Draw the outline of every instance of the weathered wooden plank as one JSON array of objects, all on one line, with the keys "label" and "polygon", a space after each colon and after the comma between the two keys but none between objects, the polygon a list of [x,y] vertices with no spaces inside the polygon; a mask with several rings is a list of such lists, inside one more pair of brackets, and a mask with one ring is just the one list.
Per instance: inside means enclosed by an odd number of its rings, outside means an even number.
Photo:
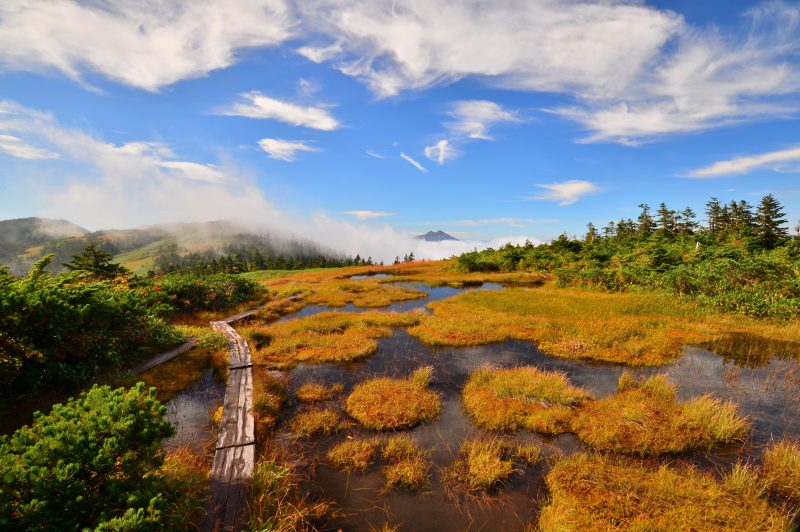
[{"label": "weathered wooden plank", "polygon": [[223,321],[219,321],[210,323],[213,329],[225,335],[228,340],[229,348],[229,367],[235,367],[251,365],[252,363],[248,344],[231,326]]},{"label": "weathered wooden plank", "polygon": [[244,368],[231,371],[227,383],[217,443],[217,448],[227,447],[255,442],[253,407],[252,403],[253,377],[252,368]]},{"label": "weathered wooden plank", "polygon": [[156,366],[192,349],[197,344],[198,340],[194,338],[189,338],[184,343],[173,349],[157,355],[141,364],[140,364],[130,369],[131,373],[135,375],[142,373]]}]

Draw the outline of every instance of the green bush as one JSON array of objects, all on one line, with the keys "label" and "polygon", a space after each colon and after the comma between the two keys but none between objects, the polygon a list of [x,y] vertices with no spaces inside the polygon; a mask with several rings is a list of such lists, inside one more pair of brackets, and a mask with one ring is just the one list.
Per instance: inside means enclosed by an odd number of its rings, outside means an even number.
[{"label": "green bush", "polygon": [[175,311],[219,310],[230,309],[241,303],[253,300],[259,296],[263,291],[259,284],[235,274],[219,273],[208,275],[201,275],[186,273],[172,273],[152,280],[152,284],[144,287],[158,300],[170,305]]},{"label": "green bush", "polygon": [[46,257],[34,265],[27,277],[19,279],[7,274],[0,274],[0,385],[0,400],[16,393],[33,393],[40,384],[62,387],[82,383],[102,368],[120,365],[181,341],[181,335],[163,321],[164,308],[127,286],[108,280],[88,280],[76,273],[63,273],[53,277],[45,269],[51,258]]},{"label": "green bush", "polygon": [[96,528],[100,530],[139,529],[159,529],[168,526],[169,503],[180,494],[170,493],[169,481],[158,471],[165,459],[159,443],[161,439],[174,433],[174,429],[163,418],[166,409],[156,399],[155,389],[145,390],[143,382],[128,390],[97,386],[64,404],[55,404],[49,414],[36,413],[32,426],[24,426],[12,435],[0,437],[0,528],[8,530],[58,530]]}]

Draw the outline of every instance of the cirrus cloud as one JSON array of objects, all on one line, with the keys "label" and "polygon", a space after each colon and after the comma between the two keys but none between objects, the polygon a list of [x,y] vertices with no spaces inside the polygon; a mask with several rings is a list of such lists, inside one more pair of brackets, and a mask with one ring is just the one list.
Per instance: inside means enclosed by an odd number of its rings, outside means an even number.
[{"label": "cirrus cloud", "polygon": [[230,116],[239,116],[257,119],[273,119],[296,126],[302,126],[313,129],[325,131],[331,131],[340,128],[340,122],[323,106],[302,106],[291,102],[283,101],[267,96],[257,91],[240,94],[241,100],[220,111],[219,114]]},{"label": "cirrus cloud", "polygon": [[531,196],[527,199],[551,201],[556,201],[559,205],[564,206],[570,205],[574,203],[583,196],[597,192],[600,189],[594,183],[584,180],[567,180],[567,181],[542,184],[536,185],[545,191]]},{"label": "cirrus cloud", "polygon": [[258,145],[272,158],[288,162],[292,162],[296,160],[296,154],[299,152],[315,152],[320,150],[302,141],[271,138],[267,138],[259,140]]},{"label": "cirrus cloud", "polygon": [[780,172],[785,164],[800,163],[800,146],[756,155],[738,157],[716,162],[710,165],[689,171],[685,177],[708,178],[739,174],[745,174],[755,170],[767,167]]}]

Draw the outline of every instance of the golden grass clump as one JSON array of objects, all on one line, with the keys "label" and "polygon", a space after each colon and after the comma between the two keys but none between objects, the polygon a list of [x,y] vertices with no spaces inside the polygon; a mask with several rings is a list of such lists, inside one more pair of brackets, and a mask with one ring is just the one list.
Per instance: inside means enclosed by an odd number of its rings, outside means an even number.
[{"label": "golden grass clump", "polygon": [[302,402],[317,402],[330,400],[334,395],[343,392],[344,386],[340,383],[336,383],[328,387],[324,385],[315,383],[305,383],[298,388],[296,392],[297,399]]},{"label": "golden grass clump", "polygon": [[367,380],[355,386],[345,403],[345,411],[367,428],[377,430],[394,430],[410,428],[422,422],[432,420],[440,411],[440,400],[438,395],[427,388],[431,372],[430,368],[424,367],[417,370],[407,379],[395,379],[384,377]]},{"label": "golden grass clump", "polygon": [[249,342],[255,364],[281,368],[291,367],[299,363],[315,363],[346,362],[364,358],[374,353],[377,349],[377,339],[391,334],[393,327],[405,327],[418,322],[422,313],[407,313],[375,312],[352,313],[324,312],[313,316],[283,322],[264,327],[243,327],[239,331]]},{"label": "golden grass clump", "polygon": [[540,462],[543,458],[542,453],[540,448],[531,444],[519,444],[514,449],[514,456],[527,465],[532,466]]},{"label": "golden grass clump", "polygon": [[247,506],[249,514],[249,530],[267,530],[277,532],[292,532],[300,530],[317,530],[316,525],[335,513],[333,505],[325,501],[310,501],[305,495],[301,496],[297,484],[297,477],[288,466],[282,465],[275,456],[264,456],[256,464],[252,476],[250,500]]},{"label": "golden grass clump", "polygon": [[470,292],[428,304],[434,314],[424,316],[419,324],[408,329],[411,334],[432,345],[464,346],[484,344],[512,339],[537,342],[539,349],[550,355],[565,358],[584,358],[640,366],[663,365],[680,356],[683,345],[709,341],[732,332],[755,333],[768,338],[796,340],[800,337],[800,325],[796,323],[777,324],[715,313],[696,304],[682,302],[675,298],[653,293],[605,293],[546,285],[533,290],[520,288]]},{"label": "golden grass clump", "polygon": [[666,375],[655,375],[639,383],[624,372],[620,379],[618,390],[615,395],[583,404],[573,422],[573,430],[583,442],[598,450],[647,456],[682,452],[694,448],[707,448],[744,439],[749,426],[747,419],[739,415],[737,408],[733,403],[720,401],[705,395],[682,403],[675,401],[675,388],[667,380]]},{"label": "golden grass clump", "polygon": [[577,405],[591,396],[585,390],[572,386],[563,373],[543,371],[533,367],[501,368],[486,367],[474,371],[470,376],[463,392],[463,403],[467,412],[480,427],[486,430],[501,431],[522,428],[553,435],[569,430],[571,419]]},{"label": "golden grass clump", "polygon": [[169,501],[168,511],[170,524],[176,529],[189,529],[196,528],[201,518],[205,501],[210,467],[209,459],[188,447],[180,447],[167,453],[164,462],[159,470],[169,489],[168,497]]},{"label": "golden grass clump", "polygon": [[789,519],[770,505],[764,497],[757,475],[749,468],[739,466],[728,476],[720,481],[691,467],[671,468],[663,465],[655,469],[627,458],[580,453],[558,461],[545,479],[551,494],[550,500],[542,509],[539,520],[539,528],[544,531],[667,530],[715,530],[740,531],[745,530],[782,531],[788,529]]},{"label": "golden grass clump", "polygon": [[343,426],[339,415],[337,411],[330,409],[317,409],[298,413],[292,420],[290,424],[293,431],[305,437],[310,437],[318,435],[327,435],[339,431]]},{"label": "golden grass clump", "polygon": [[800,442],[782,441],[770,444],[764,452],[764,460],[763,475],[773,492],[796,503],[800,503]]},{"label": "golden grass clump", "polygon": [[335,467],[344,471],[365,471],[374,461],[379,442],[373,439],[348,439],[332,447],[327,454],[327,458]]},{"label": "golden grass clump", "polygon": [[445,473],[445,478],[459,484],[472,491],[492,491],[511,476],[514,470],[512,462],[509,458],[510,447],[499,439],[477,439],[467,441],[462,445],[459,458]]},{"label": "golden grass clump", "polygon": [[276,426],[280,418],[280,411],[287,398],[286,384],[284,379],[263,368],[255,367],[253,378],[253,408],[257,433],[261,436]]},{"label": "golden grass clump", "polygon": [[398,435],[389,439],[384,444],[382,451],[382,456],[387,465],[384,469],[387,487],[399,487],[412,492],[423,487],[427,482],[430,463],[426,453],[408,435]]}]

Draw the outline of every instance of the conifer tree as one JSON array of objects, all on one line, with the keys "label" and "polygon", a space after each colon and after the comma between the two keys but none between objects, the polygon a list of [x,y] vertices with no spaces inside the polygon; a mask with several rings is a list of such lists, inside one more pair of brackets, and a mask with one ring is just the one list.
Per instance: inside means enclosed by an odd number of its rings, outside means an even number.
[{"label": "conifer tree", "polygon": [[643,203],[638,205],[641,210],[642,210],[638,218],[638,233],[640,237],[645,238],[649,237],[651,234],[655,225],[654,221],[650,213],[650,209],[649,205]]},{"label": "conifer tree", "polygon": [[130,274],[127,269],[117,263],[113,263],[111,255],[101,249],[94,243],[90,243],[78,254],[72,256],[72,260],[63,264],[69,271],[85,272],[96,278],[103,279],[113,279],[118,276]]},{"label": "conifer tree", "polygon": [[755,237],[760,246],[765,249],[772,249],[784,241],[788,235],[787,221],[781,205],[772,194],[767,194],[760,202],[757,209],[753,231]]},{"label": "conifer tree", "polygon": [[712,197],[707,203],[705,212],[707,217],[708,225],[708,231],[711,233],[715,233],[720,230],[721,205],[717,197]]},{"label": "conifer tree", "polygon": [[597,239],[598,235],[597,231],[594,225],[590,222],[587,225],[587,231],[585,237],[585,241],[588,242],[592,242]]}]

